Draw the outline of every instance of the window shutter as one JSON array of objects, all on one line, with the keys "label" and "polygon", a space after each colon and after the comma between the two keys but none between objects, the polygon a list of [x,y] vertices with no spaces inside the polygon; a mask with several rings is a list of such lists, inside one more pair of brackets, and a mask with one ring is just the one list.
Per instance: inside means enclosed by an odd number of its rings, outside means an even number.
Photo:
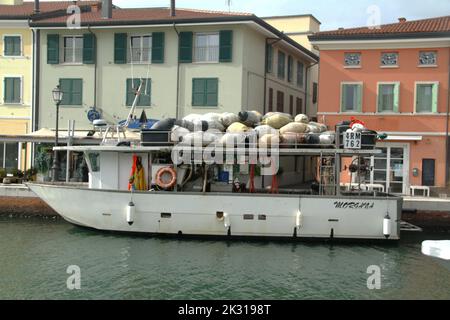
[{"label": "window shutter", "polygon": [[400,86],[397,82],[394,87],[394,102],[393,111],[395,112],[399,112],[399,98]]},{"label": "window shutter", "polygon": [[288,58],[288,82],[292,82],[293,60],[292,56],[289,55]]},{"label": "window shutter", "polygon": [[59,80],[61,90],[63,93],[63,98],[61,102],[61,105],[70,105],[70,100],[71,100],[70,96],[71,90],[70,80],[68,79],[60,79],[60,82]]},{"label": "window shutter", "polygon": [[154,32],[156,33],[152,33],[152,63],[164,63],[164,55],[165,37],[165,33],[163,32]]},{"label": "window shutter", "polygon": [[192,92],[192,106],[204,106],[206,102],[205,99],[206,84],[206,80],[204,79],[193,79]]},{"label": "window shutter", "polygon": [[192,63],[193,47],[193,32],[181,32],[179,38],[179,62],[182,63]]},{"label": "window shutter", "polygon": [[83,35],[83,63],[86,64],[94,64],[96,60],[96,37],[92,34],[88,33]]},{"label": "window shutter", "polygon": [[268,73],[272,73],[273,65],[273,49],[272,45],[268,44],[267,45],[267,55],[266,68],[266,72]]},{"label": "window shutter", "polygon": [[4,51],[5,55],[11,56],[12,54],[13,56],[13,42],[11,37],[5,37],[4,40],[4,47],[5,45]]},{"label": "window shutter", "polygon": [[117,64],[125,64],[127,61],[127,34],[125,33],[117,33],[115,34],[114,43],[114,63]]},{"label": "window shutter", "polygon": [[217,106],[218,104],[218,79],[207,79],[206,82],[206,106]]},{"label": "window shutter", "polygon": [[342,84],[341,87],[341,112],[343,112],[347,111],[346,105],[345,104],[347,100],[346,97],[346,84]]},{"label": "window shutter", "polygon": [[21,79],[19,78],[13,78],[13,102],[16,103],[21,103],[21,83]]},{"label": "window shutter", "polygon": [[82,105],[82,80],[80,79],[73,79],[72,82],[72,98],[71,105]]},{"label": "window shutter", "polygon": [[220,40],[219,61],[221,62],[232,62],[232,44],[233,32],[230,30],[223,30],[221,31],[220,32]]},{"label": "window shutter", "polygon": [[[147,107],[151,105],[151,79],[145,79],[144,87],[139,98],[138,106],[143,106]],[[138,86],[140,84],[140,80],[139,82]]]},{"label": "window shutter", "polygon": [[134,102],[134,97],[135,95],[132,87],[133,87],[132,83],[132,79],[127,79],[126,82],[126,106],[132,106],[133,100]]},{"label": "window shutter", "polygon": [[358,90],[357,91],[357,101],[356,112],[362,112],[362,92],[363,88],[362,85],[357,85]]},{"label": "window shutter", "polygon": [[59,35],[57,34],[49,34],[47,37],[47,63],[50,64],[59,64]]},{"label": "window shutter", "polygon": [[433,113],[437,113],[438,111],[438,90],[439,86],[438,84],[434,84],[432,90],[432,111]]}]

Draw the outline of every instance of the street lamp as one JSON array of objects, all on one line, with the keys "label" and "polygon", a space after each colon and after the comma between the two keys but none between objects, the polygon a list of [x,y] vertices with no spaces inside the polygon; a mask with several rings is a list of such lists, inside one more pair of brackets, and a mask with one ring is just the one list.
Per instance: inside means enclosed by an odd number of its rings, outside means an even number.
[{"label": "street lamp", "polygon": [[[58,145],[58,133],[59,107],[62,101],[63,97],[63,93],[61,90],[59,85],[57,85],[55,89],[52,90],[52,95],[54,102],[56,105],[56,121],[55,142],[55,147],[59,146]],[[54,152],[52,171],[52,181],[55,182],[57,181],[57,177],[59,172],[59,164],[58,153],[55,149]]]}]

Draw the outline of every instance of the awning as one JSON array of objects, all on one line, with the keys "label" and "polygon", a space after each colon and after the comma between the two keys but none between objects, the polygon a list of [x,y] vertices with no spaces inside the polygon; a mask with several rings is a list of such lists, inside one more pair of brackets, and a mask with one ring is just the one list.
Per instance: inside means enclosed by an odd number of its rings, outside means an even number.
[{"label": "awning", "polygon": [[389,136],[385,139],[383,140],[388,141],[420,141],[424,138],[421,136],[416,136],[398,135],[387,135]]}]

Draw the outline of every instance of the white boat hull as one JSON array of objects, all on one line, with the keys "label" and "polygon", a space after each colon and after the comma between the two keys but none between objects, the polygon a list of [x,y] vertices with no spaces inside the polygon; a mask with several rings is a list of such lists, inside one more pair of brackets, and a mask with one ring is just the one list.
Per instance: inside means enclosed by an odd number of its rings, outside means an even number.
[{"label": "white boat hull", "polygon": [[[67,185],[29,184],[29,188],[65,219],[74,224],[101,230],[124,232],[202,236],[222,236],[282,238],[357,239],[378,240],[398,240],[400,236],[400,219],[402,200],[398,198],[344,197],[236,194],[151,192],[129,194],[131,192],[82,188]],[[388,212],[391,224],[389,237],[383,234],[383,226]],[[132,224],[127,207],[131,200],[135,206]]]}]

